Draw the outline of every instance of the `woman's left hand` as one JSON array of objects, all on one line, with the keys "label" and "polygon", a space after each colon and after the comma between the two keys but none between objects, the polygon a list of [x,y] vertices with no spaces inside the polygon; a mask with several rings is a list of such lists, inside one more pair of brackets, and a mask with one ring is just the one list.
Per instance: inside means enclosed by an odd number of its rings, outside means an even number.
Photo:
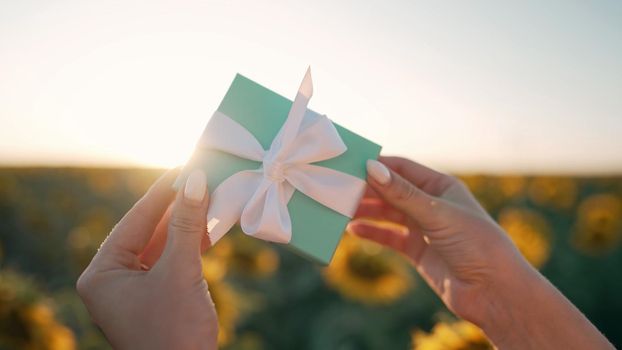
[{"label": "woman's left hand", "polygon": [[[216,312],[208,291],[208,287],[202,273],[201,256],[201,243],[206,235],[206,214],[209,201],[205,173],[198,171],[193,172],[176,196],[171,187],[176,175],[175,171],[169,171],[159,179],[114,228],[77,282],[77,289],[93,319],[100,327],[113,347],[120,349],[216,349],[218,329]],[[168,233],[163,251],[152,267],[145,266],[141,256],[161,221],[168,222]],[[162,218],[174,197],[175,199],[172,209],[170,220]]]}]

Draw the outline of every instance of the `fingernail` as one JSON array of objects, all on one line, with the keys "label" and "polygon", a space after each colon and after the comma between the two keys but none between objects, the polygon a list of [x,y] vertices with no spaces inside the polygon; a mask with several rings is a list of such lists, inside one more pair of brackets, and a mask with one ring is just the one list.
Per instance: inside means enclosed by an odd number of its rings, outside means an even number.
[{"label": "fingernail", "polygon": [[150,267],[143,263],[140,264],[141,270],[145,271],[149,271]]},{"label": "fingernail", "polygon": [[202,202],[205,196],[206,189],[207,185],[205,173],[201,170],[195,170],[188,176],[184,190],[184,196],[185,198],[195,202]]},{"label": "fingernail", "polygon": [[369,175],[380,184],[385,185],[390,182],[391,176],[389,169],[383,164],[378,161],[370,159],[371,160],[367,160],[367,170]]}]

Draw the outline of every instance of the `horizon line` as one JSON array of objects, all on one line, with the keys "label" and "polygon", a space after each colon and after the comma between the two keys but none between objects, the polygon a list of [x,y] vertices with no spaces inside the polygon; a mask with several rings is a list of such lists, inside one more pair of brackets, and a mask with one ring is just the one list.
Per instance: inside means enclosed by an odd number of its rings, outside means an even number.
[{"label": "horizon line", "polygon": [[[618,169],[573,169],[569,168],[547,169],[534,167],[522,169],[514,169],[507,167],[483,167],[479,166],[467,167],[458,167],[444,166],[440,163],[436,164],[426,164],[434,169],[438,169],[449,174],[466,175],[478,175],[501,176],[517,175],[524,176],[546,176],[613,177],[622,176],[622,168]],[[161,170],[171,169],[184,166],[182,164],[170,167],[158,165],[141,164],[130,162],[60,162],[56,163],[30,162],[4,162],[0,161],[0,170],[7,169],[91,169],[128,170],[132,169]]]}]

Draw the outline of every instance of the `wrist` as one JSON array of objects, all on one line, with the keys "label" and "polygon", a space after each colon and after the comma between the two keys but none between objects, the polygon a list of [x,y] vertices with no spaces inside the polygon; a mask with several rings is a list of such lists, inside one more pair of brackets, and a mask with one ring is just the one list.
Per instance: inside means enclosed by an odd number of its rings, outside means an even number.
[{"label": "wrist", "polygon": [[495,346],[502,349],[523,348],[526,343],[536,337],[541,330],[536,326],[542,309],[537,306],[544,302],[541,297],[548,282],[534,269],[525,262],[524,266],[518,266],[515,270],[501,278],[487,291],[485,298],[489,301],[481,319],[480,327]]},{"label": "wrist", "polygon": [[471,321],[480,327],[495,346],[502,349],[525,348],[532,348],[534,338],[540,337],[543,330],[539,325],[546,314],[551,314],[544,306],[550,302],[551,289],[556,291],[544,277],[528,263],[516,248],[508,241],[496,243],[496,249],[489,250],[489,260],[494,262],[488,281],[480,296],[479,311]]},{"label": "wrist", "polygon": [[572,303],[567,300],[550,282],[522,258],[518,266],[502,277],[494,287],[490,288],[485,297],[490,301],[479,325],[496,348],[503,349],[583,349],[587,348],[600,349],[614,349],[607,340]]}]

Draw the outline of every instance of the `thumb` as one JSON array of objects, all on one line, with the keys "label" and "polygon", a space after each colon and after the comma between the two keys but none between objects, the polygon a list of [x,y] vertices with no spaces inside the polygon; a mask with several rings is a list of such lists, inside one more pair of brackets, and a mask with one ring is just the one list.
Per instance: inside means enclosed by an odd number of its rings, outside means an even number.
[{"label": "thumb", "polygon": [[207,235],[207,212],[209,200],[209,194],[207,190],[207,185],[206,174],[201,170],[195,170],[188,176],[184,185],[178,192],[173,206],[168,228],[168,235],[162,258],[169,263],[180,263],[184,266],[186,266],[200,260],[201,250],[201,242]]},{"label": "thumb", "polygon": [[390,205],[403,212],[417,223],[422,229],[431,230],[437,230],[447,225],[442,219],[447,217],[447,212],[453,208],[445,201],[429,194],[420,189],[407,180],[378,161],[374,160],[367,160],[368,182],[373,189]]}]

